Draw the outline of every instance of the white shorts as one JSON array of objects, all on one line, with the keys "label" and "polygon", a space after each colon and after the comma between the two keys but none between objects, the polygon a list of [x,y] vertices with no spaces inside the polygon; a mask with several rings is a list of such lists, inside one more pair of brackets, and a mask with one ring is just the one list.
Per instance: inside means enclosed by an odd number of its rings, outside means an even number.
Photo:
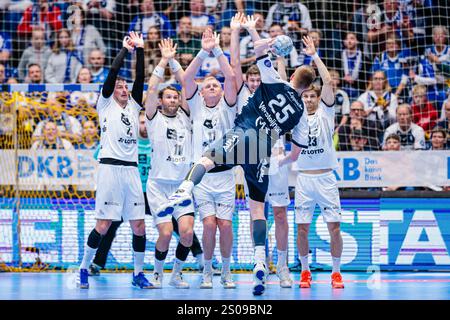
[{"label": "white shorts", "polygon": [[339,193],[336,178],[333,172],[332,171],[321,174],[312,174],[298,173],[295,191],[295,222],[298,224],[311,224],[316,204],[318,204],[321,210],[322,216],[326,223],[335,222],[341,222],[341,210]]},{"label": "white shorts", "polygon": [[129,166],[123,166],[104,164],[99,164],[96,180],[97,180],[96,201],[95,205],[96,219],[115,220],[122,220],[126,221],[133,220],[140,220],[145,218],[145,205],[140,175],[137,167]]},{"label": "white shorts", "polygon": [[167,215],[163,217],[158,217],[157,212],[160,206],[164,203],[168,201],[168,197],[172,195],[176,191],[179,186],[181,182],[169,183],[148,179],[146,187],[146,194],[151,213],[154,220],[155,225],[172,221],[172,216],[177,220],[182,216],[190,213],[194,213],[194,207],[193,203],[185,207],[177,206],[172,214],[173,215]]},{"label": "white shorts", "polygon": [[200,219],[202,220],[207,217],[215,215],[217,218],[232,221],[235,208],[236,187],[235,180],[234,170],[232,169],[226,171],[213,173],[207,173],[199,184],[195,186],[193,191],[196,207],[200,215]]}]

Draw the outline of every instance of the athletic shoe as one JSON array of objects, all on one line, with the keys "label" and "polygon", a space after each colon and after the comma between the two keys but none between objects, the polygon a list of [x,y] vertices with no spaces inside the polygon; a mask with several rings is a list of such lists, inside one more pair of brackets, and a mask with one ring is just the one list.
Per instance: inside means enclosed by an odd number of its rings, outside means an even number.
[{"label": "athletic shoe", "polygon": [[265,289],[265,283],[267,275],[267,269],[264,263],[257,263],[254,268],[253,271],[253,279],[254,277],[253,286],[253,294],[256,295],[261,295],[264,293]]},{"label": "athletic shoe", "polygon": [[179,289],[188,289],[190,284],[183,280],[183,277],[181,272],[177,273],[172,273],[171,279],[169,283],[169,285]]},{"label": "athletic shoe", "polygon": [[151,281],[153,285],[152,289],[161,289],[162,287],[162,285],[163,275],[158,274],[160,273],[155,272],[153,275],[152,281]]},{"label": "athletic shoe", "polygon": [[236,288],[236,285],[233,279],[232,275],[230,271],[222,273],[221,278],[221,283],[225,289],[232,289]]},{"label": "athletic shoe", "polygon": [[162,205],[158,208],[157,213],[158,217],[164,217],[173,213],[174,210],[176,206],[185,207],[192,203],[192,194],[182,189],[178,189],[168,198],[167,202]]},{"label": "athletic shoe", "polygon": [[289,270],[287,266],[284,266],[277,268],[276,273],[278,277],[280,280],[280,286],[283,288],[291,288],[292,286],[292,280],[290,277],[290,275]]},{"label": "athletic shoe", "polygon": [[97,265],[93,263],[89,266],[88,275],[91,276],[100,276],[100,273],[101,267],[100,267]]},{"label": "athletic shoe", "polygon": [[88,270],[86,269],[80,269],[79,276],[77,283],[78,287],[81,289],[89,289],[88,276]]},{"label": "athletic shoe", "polygon": [[208,272],[204,272],[202,276],[202,281],[200,287],[202,289],[211,289],[213,288],[212,277],[212,273]]},{"label": "athletic shoe", "polygon": [[139,272],[137,276],[133,275],[135,274],[133,273],[132,285],[138,287],[139,287],[142,289],[148,289],[153,288],[153,284],[148,281],[145,276],[143,272]]},{"label": "athletic shoe", "polygon": [[338,272],[333,272],[331,276],[332,282],[331,280],[332,286],[332,288],[339,289],[343,289],[344,287],[343,278],[342,280],[342,275]]},{"label": "athletic shoe", "polygon": [[303,271],[302,270],[300,284],[300,288],[309,288],[311,287],[311,283],[312,279],[311,272],[307,270]]}]

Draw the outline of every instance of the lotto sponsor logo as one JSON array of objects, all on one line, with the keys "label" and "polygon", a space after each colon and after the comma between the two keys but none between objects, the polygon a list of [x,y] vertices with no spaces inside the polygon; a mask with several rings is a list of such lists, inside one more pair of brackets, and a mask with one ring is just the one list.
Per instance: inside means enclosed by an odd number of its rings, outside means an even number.
[{"label": "lotto sponsor logo", "polygon": [[135,139],[127,139],[121,138],[117,141],[120,143],[129,144],[137,144],[137,140]]},{"label": "lotto sponsor logo", "polygon": [[303,149],[302,148],[301,154],[305,155],[305,154],[309,155],[320,154],[324,153],[324,149],[322,148],[320,149],[312,149],[314,150],[306,149],[307,150]]}]

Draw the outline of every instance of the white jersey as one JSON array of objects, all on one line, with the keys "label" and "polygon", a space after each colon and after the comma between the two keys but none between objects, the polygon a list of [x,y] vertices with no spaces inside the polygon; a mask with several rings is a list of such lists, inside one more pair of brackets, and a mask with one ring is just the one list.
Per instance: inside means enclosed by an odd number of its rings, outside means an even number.
[{"label": "white jersey", "polygon": [[237,112],[239,115],[242,111],[242,108],[246,105],[249,98],[252,94],[250,90],[246,84],[244,83],[243,83],[237,95]]},{"label": "white jersey", "polygon": [[99,159],[106,158],[111,158],[124,161],[138,162],[138,151],[137,144],[139,120],[139,113],[142,107],[131,97],[124,109],[115,101],[112,94],[109,98],[104,98],[101,92],[97,104],[97,108],[101,129]]},{"label": "white jersey", "polygon": [[191,113],[193,125],[193,139],[194,161],[198,160],[209,146],[218,139],[221,139],[226,132],[233,127],[236,114],[236,105],[230,107],[223,96],[215,107],[207,107],[198,87],[195,93],[187,102],[189,106]]},{"label": "white jersey", "polygon": [[334,104],[330,107],[321,101],[316,112],[312,115],[308,115],[309,136],[308,149],[302,149],[297,161],[293,165],[293,170],[309,170],[330,169],[334,169],[338,167],[337,156],[333,144],[334,122],[335,113]]},{"label": "white jersey", "polygon": [[151,163],[152,165],[148,176],[149,180],[157,180],[161,182],[172,183],[178,183],[183,180],[191,167],[192,159],[192,129],[190,119],[184,110],[180,107],[175,116],[171,117],[164,115],[158,111],[151,120],[146,119],[146,125],[149,139],[151,143],[152,147]]},{"label": "white jersey", "polygon": [[425,149],[425,133],[423,128],[413,123],[411,123],[409,130],[403,131],[400,127],[398,122],[393,124],[387,128],[384,135],[383,144],[384,144],[388,136],[392,134],[397,134],[400,138],[401,150],[410,150]]}]

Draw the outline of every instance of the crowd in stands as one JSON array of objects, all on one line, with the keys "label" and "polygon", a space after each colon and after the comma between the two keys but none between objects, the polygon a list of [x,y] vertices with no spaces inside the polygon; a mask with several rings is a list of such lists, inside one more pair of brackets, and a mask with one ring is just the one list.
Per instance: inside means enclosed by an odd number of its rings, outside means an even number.
[{"label": "crowd in stands", "polygon": [[[449,21],[450,5],[447,0],[347,0],[343,1],[245,0],[179,0],[167,1],[145,0],[82,0],[76,1],[8,0],[0,2],[0,84],[28,83],[32,84],[55,83],[103,83],[109,71],[108,66],[122,44],[120,40],[128,31],[134,30],[145,34],[146,81],[161,58],[158,46],[160,39],[171,37],[177,44],[177,58],[185,69],[201,48],[200,36],[207,27],[221,34],[221,47],[229,59],[230,32],[229,21],[238,10],[259,17],[257,28],[263,38],[275,37],[281,34],[289,35],[294,41],[294,48],[285,59],[289,76],[300,65],[314,63],[302,50],[301,36],[308,35],[312,37],[319,54],[331,70],[336,94],[336,149],[342,151],[411,150],[423,149],[444,150],[450,147],[449,123],[450,119],[449,79],[450,71]],[[17,128],[19,148],[75,148],[88,149],[95,148],[98,142],[99,130],[95,109],[98,93],[81,91],[54,93],[55,92],[20,92]],[[0,148],[13,148],[13,94],[3,92],[0,101]],[[242,65],[247,68],[256,62],[250,36],[243,33],[240,48]],[[206,58],[197,77],[200,83],[206,75],[215,75],[220,81],[223,77],[215,57]],[[132,82],[135,61],[127,58],[121,76]],[[177,80],[168,72],[166,84],[173,84]]]}]

